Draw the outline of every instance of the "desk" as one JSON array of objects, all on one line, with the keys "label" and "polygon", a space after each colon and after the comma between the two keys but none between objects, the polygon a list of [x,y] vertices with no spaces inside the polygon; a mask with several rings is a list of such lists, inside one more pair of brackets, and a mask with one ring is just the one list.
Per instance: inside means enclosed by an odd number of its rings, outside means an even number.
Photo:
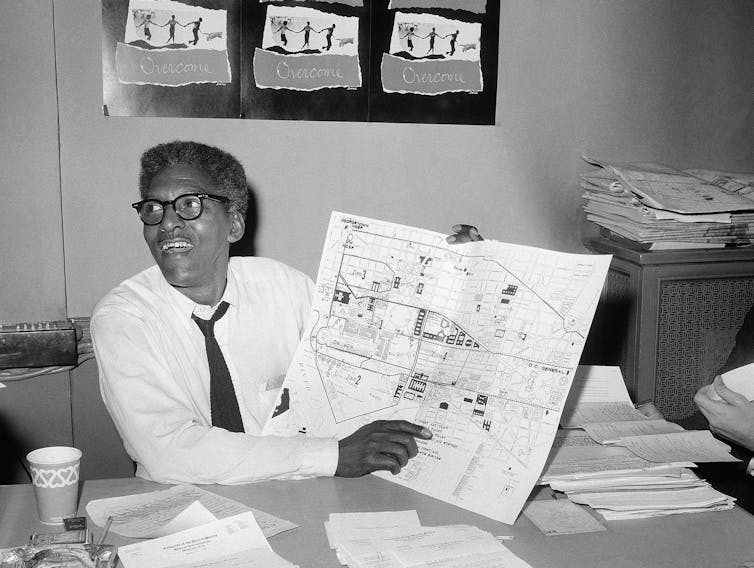
[{"label": "desk", "polygon": [[[535,568],[605,568],[677,568],[683,566],[739,566],[754,559],[754,547],[751,543],[754,532],[754,518],[739,507],[729,511],[679,515],[662,518],[605,523],[609,531],[582,535],[544,536],[524,515],[512,526],[502,524],[372,476],[357,479],[321,478],[299,481],[277,481],[239,486],[204,486],[209,490],[299,524],[299,528],[272,537],[269,541],[276,553],[303,568],[340,568],[335,555],[329,548],[323,524],[330,512],[346,512],[417,509],[422,525],[472,524],[495,535],[513,535],[514,539],[504,544]],[[0,488],[0,548],[24,544],[31,532],[49,532],[50,528],[38,523],[33,487],[29,485],[7,485]],[[85,515],[85,505],[90,500],[163,489],[167,487],[135,478],[107,480],[91,480],[83,483],[78,514]],[[111,533],[107,543],[124,545],[134,541]],[[96,539],[102,529],[90,523]]]}]

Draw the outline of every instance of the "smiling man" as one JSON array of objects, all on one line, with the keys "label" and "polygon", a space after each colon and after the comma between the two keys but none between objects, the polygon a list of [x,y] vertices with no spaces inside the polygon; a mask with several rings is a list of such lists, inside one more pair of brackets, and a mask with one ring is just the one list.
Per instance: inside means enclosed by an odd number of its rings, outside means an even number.
[{"label": "smiling man", "polygon": [[[313,284],[305,274],[274,260],[254,257],[229,258],[229,246],[243,237],[248,196],[245,172],[236,158],[217,148],[193,142],[176,141],[152,147],[141,156],[140,201],[133,204],[143,225],[143,237],[157,263],[114,288],[95,307],[91,325],[103,399],[141,477],[165,483],[240,483],[270,479],[293,479],[326,475],[359,476],[377,470],[399,471],[417,452],[416,438],[430,439],[430,431],[406,421],[381,421],[368,424],[342,440],[328,438],[263,436],[263,426],[275,409],[280,385],[305,327]],[[480,238],[473,228],[460,225],[448,241],[461,242]]]}]

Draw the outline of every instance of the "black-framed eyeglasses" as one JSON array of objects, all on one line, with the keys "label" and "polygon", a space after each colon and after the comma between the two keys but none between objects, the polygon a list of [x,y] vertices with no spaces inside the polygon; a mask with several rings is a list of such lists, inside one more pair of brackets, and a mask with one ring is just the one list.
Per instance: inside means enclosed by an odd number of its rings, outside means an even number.
[{"label": "black-framed eyeglasses", "polygon": [[203,212],[203,203],[204,199],[210,199],[224,203],[229,201],[228,197],[204,193],[187,193],[179,196],[172,200],[163,201],[155,199],[147,199],[134,203],[131,205],[137,212],[142,222],[146,225],[157,225],[163,220],[165,208],[169,205],[172,205],[176,214],[183,220],[193,220],[198,218]]}]

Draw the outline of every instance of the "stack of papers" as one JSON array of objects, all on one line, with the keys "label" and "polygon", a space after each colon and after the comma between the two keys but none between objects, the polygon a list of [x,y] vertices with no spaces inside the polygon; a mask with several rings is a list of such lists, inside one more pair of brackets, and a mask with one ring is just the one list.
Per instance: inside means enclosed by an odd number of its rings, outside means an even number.
[{"label": "stack of papers", "polygon": [[726,510],[734,508],[735,499],[717,491],[705,483],[704,486],[681,489],[662,489],[619,491],[597,491],[568,493],[568,498],[573,502],[590,506],[597,511],[607,520],[618,520],[659,516],[674,514]]},{"label": "stack of papers", "polygon": [[[670,461],[663,463],[650,461],[636,455],[629,448],[613,445],[600,445],[583,432],[579,435],[574,431],[565,431],[570,435],[559,439],[574,441],[579,445],[571,446],[566,445],[553,449],[551,465],[542,476],[543,483],[548,483],[553,490],[564,492],[571,501],[592,507],[606,519],[611,520],[728,509],[733,507],[735,499],[717,491],[690,470],[696,464]],[[721,461],[731,461],[730,454],[719,455]]]},{"label": "stack of papers", "polygon": [[582,175],[581,187],[586,191],[582,196],[586,201],[584,208],[588,219],[616,236],[636,242],[657,245],[653,248],[679,248],[751,244],[754,233],[754,174],[741,174],[698,169],[681,171],[655,163],[616,164],[585,157],[586,161],[601,168]]},{"label": "stack of papers", "polygon": [[560,422],[565,429],[558,432],[541,479],[554,490],[564,492],[572,502],[591,506],[609,520],[733,508],[734,499],[716,491],[689,469],[697,462],[738,461],[730,453],[730,448],[713,437],[709,431],[687,431],[678,425],[661,419],[650,419],[633,407],[618,367],[580,367]]},{"label": "stack of papers", "polygon": [[529,564],[512,553],[494,536],[476,527],[468,525],[456,525],[433,527],[421,527],[416,511],[392,511],[372,513],[349,513],[331,514],[325,525],[330,543],[342,564],[354,568],[368,567],[374,568],[493,568],[504,566],[508,568],[531,568]]},{"label": "stack of papers", "polygon": [[266,538],[270,537],[298,526],[290,521],[276,517],[260,510],[250,508],[236,501],[192,485],[179,485],[163,490],[90,501],[86,506],[86,510],[93,522],[103,527],[108,517],[112,517],[111,532],[133,538],[156,538],[198,526],[220,519],[251,511]]},{"label": "stack of papers", "polygon": [[127,537],[153,539],[119,548],[118,554],[124,568],[205,568],[209,566],[237,566],[267,568],[290,568],[294,566],[274,553],[267,542],[267,538],[299,526],[295,524],[192,485],[178,485],[165,490],[90,501],[85,507],[94,524],[104,525],[107,518],[112,518],[110,531]]},{"label": "stack of papers", "polygon": [[170,535],[125,546],[119,548],[118,555],[124,568],[206,568],[210,566],[257,568],[297,568],[272,551],[252,513],[247,512],[175,533]]}]

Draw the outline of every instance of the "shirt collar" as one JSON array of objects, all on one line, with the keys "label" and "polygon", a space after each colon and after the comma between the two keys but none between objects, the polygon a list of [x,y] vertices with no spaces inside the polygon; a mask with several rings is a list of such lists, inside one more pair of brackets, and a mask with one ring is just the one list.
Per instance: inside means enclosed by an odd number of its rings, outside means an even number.
[{"label": "shirt collar", "polygon": [[238,306],[238,286],[235,276],[229,266],[226,278],[226,286],[223,295],[217,305],[211,306],[196,303],[167,282],[167,281],[161,273],[161,287],[163,292],[167,297],[169,303],[173,304],[178,311],[181,317],[186,320],[190,320],[192,314],[196,313],[198,317],[205,319],[209,319],[216,309],[220,302],[225,301],[234,306]]}]

